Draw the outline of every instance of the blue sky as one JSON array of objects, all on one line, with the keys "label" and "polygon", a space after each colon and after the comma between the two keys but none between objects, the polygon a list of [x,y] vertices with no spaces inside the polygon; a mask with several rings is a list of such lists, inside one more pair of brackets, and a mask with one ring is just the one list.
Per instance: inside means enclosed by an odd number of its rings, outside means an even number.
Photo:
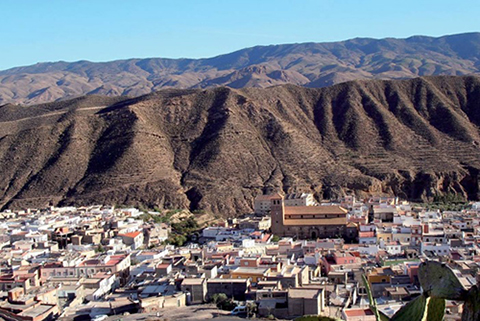
[{"label": "blue sky", "polygon": [[18,66],[50,61],[75,61],[79,60],[104,61],[119,59],[152,57],[189,58],[209,57],[252,46],[286,43],[336,41],[359,37],[383,38],[388,37],[404,38],[413,35],[437,36],[456,33],[480,31],[480,7],[477,0],[437,1],[423,0],[385,0],[381,1],[365,0],[271,0],[242,1],[224,0],[173,0],[169,1],[83,0],[0,0],[1,21],[0,38],[0,70]]}]

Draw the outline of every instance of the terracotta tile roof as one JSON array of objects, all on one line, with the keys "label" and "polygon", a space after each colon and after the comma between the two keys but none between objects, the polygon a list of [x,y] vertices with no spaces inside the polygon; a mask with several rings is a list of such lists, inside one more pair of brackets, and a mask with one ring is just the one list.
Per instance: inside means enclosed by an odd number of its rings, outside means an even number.
[{"label": "terracotta tile roof", "polygon": [[348,211],[345,209],[339,206],[335,205],[331,206],[285,206],[285,214],[288,215],[312,214],[337,214],[337,215],[341,214],[346,215]]},{"label": "terracotta tile roof", "polygon": [[57,228],[55,232],[56,233],[62,233],[64,234],[69,232],[69,228],[67,227],[60,227],[62,228]]},{"label": "terracotta tile roof", "polygon": [[342,217],[338,218],[318,219],[285,219],[284,222],[285,227],[286,226],[299,225],[305,226],[304,225],[310,226],[319,225],[347,225],[347,221],[346,217]]},{"label": "terracotta tile roof", "polygon": [[268,239],[269,239],[271,235],[269,234],[265,234],[261,241],[264,242],[268,241]]},{"label": "terracotta tile roof", "polygon": [[119,234],[119,236],[123,237],[123,236],[131,238],[134,238],[141,234],[143,232],[137,231],[135,232],[127,233],[123,234]]},{"label": "terracotta tile roof", "polygon": [[122,260],[123,259],[113,258],[111,259],[104,264],[108,266],[113,266],[121,262]]},{"label": "terracotta tile roof", "polygon": [[364,231],[359,232],[359,237],[375,237],[375,232],[373,231]]},{"label": "terracotta tile roof", "polygon": [[169,267],[171,264],[169,263],[161,263],[157,265],[157,268],[161,269],[165,269]]},{"label": "terracotta tile roof", "polygon": [[365,316],[374,315],[370,308],[365,308],[367,309],[348,309],[344,310],[345,315],[349,317],[356,317]]}]

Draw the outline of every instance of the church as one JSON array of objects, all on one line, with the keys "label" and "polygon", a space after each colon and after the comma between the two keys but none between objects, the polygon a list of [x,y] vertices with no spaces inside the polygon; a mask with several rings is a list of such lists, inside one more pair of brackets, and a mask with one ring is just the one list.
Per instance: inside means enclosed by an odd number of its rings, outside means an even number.
[{"label": "church", "polygon": [[340,206],[336,205],[306,206],[286,206],[283,195],[276,193],[269,196],[271,203],[270,211],[271,215],[271,230],[273,234],[280,236],[296,237],[300,239],[335,238],[341,237],[347,240],[355,240],[358,236],[358,228],[356,224],[348,222],[347,215],[348,211]]}]

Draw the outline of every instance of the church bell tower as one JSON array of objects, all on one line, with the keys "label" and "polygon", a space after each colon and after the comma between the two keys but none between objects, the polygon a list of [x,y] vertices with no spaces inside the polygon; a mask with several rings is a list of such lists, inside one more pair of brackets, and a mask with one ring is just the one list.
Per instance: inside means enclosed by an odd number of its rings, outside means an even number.
[{"label": "church bell tower", "polygon": [[272,195],[271,202],[271,227],[272,233],[278,236],[282,236],[284,233],[284,198],[280,193],[276,193]]}]

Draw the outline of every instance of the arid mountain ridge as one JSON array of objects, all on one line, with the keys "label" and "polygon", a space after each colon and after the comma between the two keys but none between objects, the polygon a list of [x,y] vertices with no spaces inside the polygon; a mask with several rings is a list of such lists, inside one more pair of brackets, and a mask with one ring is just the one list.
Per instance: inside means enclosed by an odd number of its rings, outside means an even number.
[{"label": "arid mountain ridge", "polygon": [[251,210],[254,197],[267,188],[287,191],[311,191],[320,199],[354,192],[361,196],[373,194],[394,194],[410,200],[430,199],[436,195],[456,194],[466,199],[479,199],[480,143],[480,78],[476,76],[439,76],[396,81],[364,80],[348,82],[325,88],[310,88],[288,85],[260,88],[168,89],[135,98],[90,96],[29,107],[9,104],[0,106],[0,208],[40,207],[50,204],[103,204],[144,205],[153,207],[201,209],[224,215],[242,214]]},{"label": "arid mountain ridge", "polygon": [[254,87],[265,88],[273,85],[292,84],[315,88],[324,87],[351,80],[362,79],[402,79],[433,75],[459,75],[478,74],[480,69],[480,33],[466,33],[435,38],[423,36],[416,36],[405,39],[396,39],[392,38],[380,39],[358,38],[339,42],[325,43],[309,43],[261,46],[249,48],[207,59],[165,59],[161,58],[141,59],[133,59],[96,63],[87,61],[44,63],[0,71],[0,104],[10,103],[35,104],[94,94],[110,96],[137,96],[168,88],[210,88],[224,86],[233,88]]}]

